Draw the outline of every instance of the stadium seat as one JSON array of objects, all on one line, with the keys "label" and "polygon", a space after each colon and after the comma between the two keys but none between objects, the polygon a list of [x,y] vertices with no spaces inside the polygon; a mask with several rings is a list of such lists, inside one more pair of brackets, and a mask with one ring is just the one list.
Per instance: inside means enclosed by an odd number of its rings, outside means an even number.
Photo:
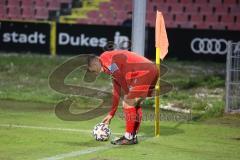
[{"label": "stadium seat", "polygon": [[4,5],[0,5],[0,19],[5,19],[7,14],[6,9]]},{"label": "stadium seat", "polygon": [[44,20],[48,19],[48,9],[46,8],[36,8],[35,11],[35,18],[38,19]]},{"label": "stadium seat", "polygon": [[196,24],[196,28],[199,29],[209,29],[210,28],[209,24],[204,22],[199,22],[201,23]]},{"label": "stadium seat", "polygon": [[35,14],[34,13],[34,8],[32,7],[26,7],[22,8],[22,18],[27,20],[30,19],[34,19]]},{"label": "stadium seat", "polygon": [[117,12],[116,13],[116,18],[120,20],[122,19],[123,22],[127,17],[127,13],[123,11],[119,11]]},{"label": "stadium seat", "polygon": [[184,23],[186,23],[188,20],[188,16],[183,14],[176,14],[175,17],[175,23],[179,24]]},{"label": "stadium seat", "polygon": [[233,23],[234,21],[234,16],[230,15],[221,15],[220,17],[222,18],[220,18],[222,23]]},{"label": "stadium seat", "polygon": [[21,0],[21,5],[23,8],[28,7],[26,8],[30,7],[33,7],[34,5],[34,0]]},{"label": "stadium seat", "polygon": [[215,5],[213,6],[218,5],[222,4],[223,0],[209,0],[209,4],[211,5]]},{"label": "stadium seat", "polygon": [[156,13],[152,12],[147,12],[146,17],[146,23],[151,26],[155,26],[155,23]]},{"label": "stadium seat", "polygon": [[151,8],[146,11],[150,11],[155,12],[157,10],[158,10],[164,13],[168,13],[168,5],[164,4],[153,4],[148,6]]},{"label": "stadium seat", "polygon": [[[237,0],[224,0],[224,3],[225,5],[237,5]],[[238,5],[240,5],[238,4]],[[239,2],[238,2],[239,3]]]},{"label": "stadium seat", "polygon": [[218,5],[214,6],[215,9],[214,14],[227,14],[228,12],[228,6],[224,5]]},{"label": "stadium seat", "polygon": [[21,12],[20,7],[14,6],[8,6],[7,11],[8,14],[7,15],[8,18],[11,19],[20,19],[21,17]]},{"label": "stadium seat", "polygon": [[10,6],[8,7],[13,6],[11,7],[15,6],[13,7],[19,7],[20,5],[20,0],[7,0],[7,6]]},{"label": "stadium seat", "polygon": [[193,2],[196,4],[201,5],[205,5],[205,7],[208,3],[208,0],[194,0]]},{"label": "stadium seat", "polygon": [[206,22],[208,23],[215,24],[213,23],[218,23],[219,21],[219,16],[210,14],[211,15],[206,15]]},{"label": "stadium seat", "polygon": [[190,29],[194,28],[194,23],[188,22],[185,22],[181,23],[181,28],[185,28]]},{"label": "stadium seat", "polygon": [[180,4],[175,5],[177,4],[173,5],[172,5],[168,7],[168,11],[172,13],[173,14],[179,14],[183,13],[183,6]]},{"label": "stadium seat", "polygon": [[188,14],[195,14],[199,13],[198,6],[196,6],[191,4],[187,4],[185,5],[186,11],[184,11]]},{"label": "stadium seat", "polygon": [[230,6],[231,10],[231,13],[236,15],[240,15],[240,4],[236,5],[232,5]]},{"label": "stadium seat", "polygon": [[211,25],[209,26],[213,27],[210,29],[219,30],[225,30],[226,28],[226,24],[218,23],[219,24]]},{"label": "stadium seat", "polygon": [[239,32],[240,24],[240,23],[236,23],[232,24],[229,24],[228,27],[229,30],[236,30],[237,31],[238,30]]},{"label": "stadium seat", "polygon": [[178,0],[166,0],[165,4],[166,3],[172,5],[172,4],[175,5],[178,3]]},{"label": "stadium seat", "polygon": [[194,23],[201,23],[203,20],[203,16],[198,14],[194,14],[190,15],[190,21]]},{"label": "stadium seat", "polygon": [[33,1],[35,2],[35,8],[46,8],[47,6],[47,0],[37,0]]},{"label": "stadium seat", "polygon": [[191,4],[192,4],[192,0],[180,0],[182,4],[186,5]]},{"label": "stadium seat", "polygon": [[6,5],[6,0],[0,0],[0,5]]},{"label": "stadium seat", "polygon": [[100,10],[105,10],[109,9],[110,5],[108,2],[104,2],[100,4]]},{"label": "stadium seat", "polygon": [[197,5],[199,9],[200,7],[200,13],[203,14],[212,14],[213,12],[213,7],[211,6],[202,5]]},{"label": "stadium seat", "polygon": [[240,14],[236,16],[236,22],[234,22],[240,24]]},{"label": "stadium seat", "polygon": [[52,0],[48,0],[47,2],[47,6],[49,10],[59,10],[60,8],[60,4],[59,0],[54,0],[56,1]]},{"label": "stadium seat", "polygon": [[123,3],[120,1],[111,1],[110,3],[112,7],[116,10],[124,10],[124,3]]}]

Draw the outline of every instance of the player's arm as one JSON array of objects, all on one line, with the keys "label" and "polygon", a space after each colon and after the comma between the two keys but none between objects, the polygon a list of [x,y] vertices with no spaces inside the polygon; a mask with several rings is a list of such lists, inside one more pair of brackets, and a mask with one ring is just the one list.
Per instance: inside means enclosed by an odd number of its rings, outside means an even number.
[{"label": "player's arm", "polygon": [[113,80],[113,89],[112,102],[112,106],[110,111],[107,116],[103,119],[103,123],[105,123],[109,124],[111,120],[114,116],[117,110],[120,98],[121,91],[121,87],[117,82],[116,80]]}]

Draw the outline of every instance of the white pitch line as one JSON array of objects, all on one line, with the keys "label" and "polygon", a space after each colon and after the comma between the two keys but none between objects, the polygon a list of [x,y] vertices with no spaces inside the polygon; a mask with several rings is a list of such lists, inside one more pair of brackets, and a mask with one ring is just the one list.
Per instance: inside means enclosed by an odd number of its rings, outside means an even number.
[{"label": "white pitch line", "polygon": [[64,159],[69,158],[80,156],[87,154],[94,153],[94,152],[106,150],[111,148],[118,147],[118,146],[111,145],[107,145],[105,146],[95,147],[83,150],[77,151],[72,152],[63,154],[55,155],[57,156],[48,157],[40,159],[38,160],[60,160]]},{"label": "white pitch line", "polygon": [[[56,131],[62,131],[75,132],[90,133],[91,133],[91,130],[74,129],[70,128],[58,128],[52,127],[36,126],[23,125],[11,124],[0,124],[0,127],[17,128],[35,129],[40,130]],[[122,133],[111,133],[114,135],[122,135]]]}]

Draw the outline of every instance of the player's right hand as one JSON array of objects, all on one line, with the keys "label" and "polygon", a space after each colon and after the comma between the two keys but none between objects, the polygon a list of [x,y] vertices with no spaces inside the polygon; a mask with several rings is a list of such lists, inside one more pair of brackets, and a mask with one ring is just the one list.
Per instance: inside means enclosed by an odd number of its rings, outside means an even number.
[{"label": "player's right hand", "polygon": [[111,121],[111,119],[114,117],[112,115],[108,114],[102,121],[102,123],[108,124],[109,125]]}]

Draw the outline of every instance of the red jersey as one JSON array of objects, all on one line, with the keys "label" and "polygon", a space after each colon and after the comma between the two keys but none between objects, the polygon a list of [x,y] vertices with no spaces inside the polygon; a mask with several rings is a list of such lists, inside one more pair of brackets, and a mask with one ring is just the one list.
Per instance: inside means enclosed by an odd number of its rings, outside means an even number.
[{"label": "red jersey", "polygon": [[[135,84],[138,77],[144,77],[148,72],[155,73],[150,71],[156,70],[156,68],[155,64],[151,62],[151,61],[144,57],[136,54],[136,53],[125,50],[117,50],[115,51],[107,51],[101,54],[100,57],[100,61],[103,68],[103,72],[104,72],[112,76],[113,80],[113,91],[112,108],[109,114],[114,115],[117,109],[120,97],[121,89],[123,89],[124,94],[128,94],[131,90],[131,89]],[[140,85],[149,85],[147,81],[142,81]],[[145,79],[150,77],[149,73],[147,78],[146,76]],[[146,82],[148,84],[143,84]]]}]

